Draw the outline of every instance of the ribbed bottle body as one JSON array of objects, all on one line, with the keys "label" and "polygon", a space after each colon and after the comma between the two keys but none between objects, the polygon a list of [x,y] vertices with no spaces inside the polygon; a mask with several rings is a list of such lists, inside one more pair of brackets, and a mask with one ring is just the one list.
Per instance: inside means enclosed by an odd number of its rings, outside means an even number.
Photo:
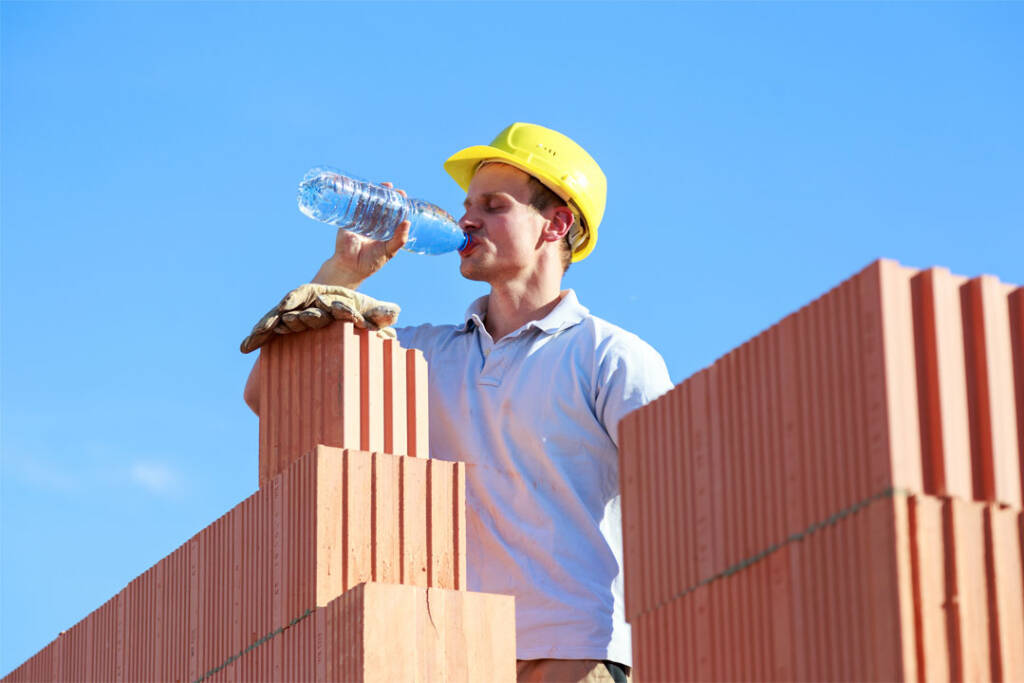
[{"label": "ribbed bottle body", "polygon": [[403,219],[411,222],[409,238],[404,249],[420,254],[440,254],[460,249],[466,243],[466,237],[450,214],[429,202],[403,197],[397,190],[357,179],[328,168],[320,167],[310,170],[299,185],[298,206],[304,214],[316,220],[343,228],[375,240],[389,239]]}]

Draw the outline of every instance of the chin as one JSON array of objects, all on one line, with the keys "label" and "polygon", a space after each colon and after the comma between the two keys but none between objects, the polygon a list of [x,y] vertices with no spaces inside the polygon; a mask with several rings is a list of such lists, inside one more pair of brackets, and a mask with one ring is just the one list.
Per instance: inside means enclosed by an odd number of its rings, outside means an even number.
[{"label": "chin", "polygon": [[461,274],[465,279],[481,281],[487,279],[488,269],[484,263],[470,255],[461,259],[459,265]]},{"label": "chin", "polygon": [[485,275],[479,271],[481,270],[468,262],[464,261],[460,265],[460,272],[463,277],[470,280],[479,281],[484,281],[487,279]]}]

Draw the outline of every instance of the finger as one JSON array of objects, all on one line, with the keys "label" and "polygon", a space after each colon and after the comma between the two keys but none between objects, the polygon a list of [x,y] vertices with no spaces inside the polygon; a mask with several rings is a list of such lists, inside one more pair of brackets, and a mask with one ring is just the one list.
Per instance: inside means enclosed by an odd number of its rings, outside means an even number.
[{"label": "finger", "polygon": [[375,332],[383,338],[388,339],[395,340],[397,339],[397,335],[393,327],[385,327],[380,329]]},{"label": "finger", "polygon": [[385,245],[385,255],[388,260],[394,257],[401,248],[407,243],[411,224],[409,221],[402,221],[399,225],[392,237]]},{"label": "finger", "polygon": [[363,324],[363,318],[359,313],[346,306],[342,302],[336,301],[332,303],[332,308],[331,312],[334,319],[346,322],[351,322],[357,324]]},{"label": "finger", "polygon": [[272,330],[269,330],[260,334],[251,334],[243,340],[240,346],[240,349],[243,354],[247,354],[257,349],[267,342],[270,339],[276,336]]},{"label": "finger", "polygon": [[279,322],[279,309],[275,307],[261,318],[254,326],[251,332],[254,335],[269,332]]},{"label": "finger", "polygon": [[388,327],[394,324],[397,320],[400,310],[398,306],[391,304],[383,303],[380,305],[374,306],[362,312],[363,316],[372,322],[378,328]]},{"label": "finger", "polygon": [[352,314],[356,313],[360,309],[356,304],[355,297],[326,294],[319,295],[315,302],[315,306],[321,310],[328,313],[333,313],[336,307],[340,310],[344,310]]},{"label": "finger", "polygon": [[319,329],[328,325],[335,320],[329,312],[325,312],[317,308],[310,308],[297,313],[300,319],[309,329]]},{"label": "finger", "polygon": [[[381,186],[389,188],[395,189],[391,182],[387,181],[380,183]],[[406,197],[408,196],[405,190],[400,189],[396,189],[396,190],[401,196]]]},{"label": "finger", "polygon": [[308,329],[304,323],[300,320],[298,312],[291,311],[282,314],[281,319],[282,323],[290,330],[293,332],[303,332]]}]

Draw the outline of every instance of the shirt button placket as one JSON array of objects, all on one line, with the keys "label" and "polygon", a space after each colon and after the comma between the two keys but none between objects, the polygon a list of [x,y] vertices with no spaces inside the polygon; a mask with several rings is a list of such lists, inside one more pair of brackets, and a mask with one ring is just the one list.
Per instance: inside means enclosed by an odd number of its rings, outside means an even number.
[{"label": "shirt button placket", "polygon": [[501,381],[505,365],[505,350],[501,347],[502,345],[501,342],[484,351],[485,362],[480,379],[480,384],[494,386],[498,386]]}]

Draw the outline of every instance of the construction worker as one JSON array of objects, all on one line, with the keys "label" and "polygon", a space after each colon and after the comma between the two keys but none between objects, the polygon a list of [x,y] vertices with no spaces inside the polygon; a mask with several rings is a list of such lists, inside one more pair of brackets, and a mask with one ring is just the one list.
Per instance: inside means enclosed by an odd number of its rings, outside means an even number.
[{"label": "construction worker", "polygon": [[[460,255],[461,275],[490,284],[490,293],[471,304],[462,324],[426,325],[396,329],[401,345],[422,350],[429,366],[430,448],[432,456],[467,462],[467,565],[469,590],[515,595],[519,681],[626,680],[631,662],[630,630],[624,619],[617,430],[619,419],[672,387],[662,357],[636,336],[590,314],[572,291],[560,288],[570,262],[583,260],[594,249],[606,199],[606,177],[591,156],[567,136],[541,126],[516,122],[504,130],[490,144],[464,149],[446,160],[444,168],[467,193],[459,225],[472,239]],[[313,280],[336,297],[348,297],[343,304],[357,320],[388,321],[387,305],[350,293],[388,261],[405,242],[409,227],[405,222],[390,241],[373,241],[339,229],[334,252]],[[292,309],[267,315],[288,316],[288,332],[325,324],[314,306],[305,311]],[[242,348],[262,343],[268,329],[265,318]],[[245,398],[256,409],[258,393],[252,373]]]}]

